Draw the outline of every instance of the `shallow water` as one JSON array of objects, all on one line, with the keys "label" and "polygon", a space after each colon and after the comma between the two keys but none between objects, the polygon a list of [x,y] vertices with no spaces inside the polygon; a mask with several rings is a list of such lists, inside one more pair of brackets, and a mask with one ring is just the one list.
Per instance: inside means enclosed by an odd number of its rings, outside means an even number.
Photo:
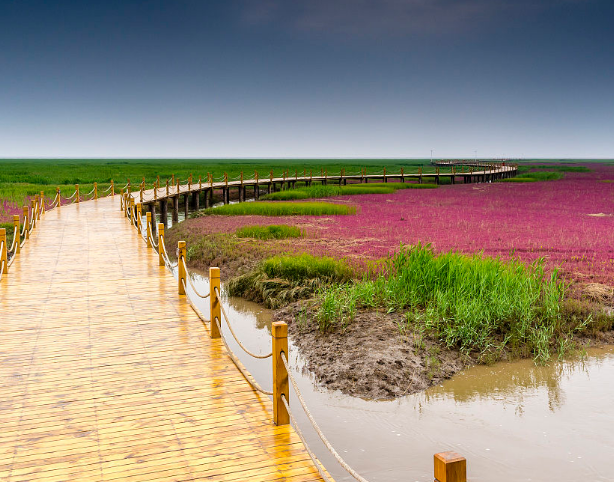
[{"label": "shallow water", "polygon": [[[564,482],[591,481],[614,481],[614,348],[592,349],[583,359],[552,363],[538,368],[530,360],[469,368],[439,386],[393,401],[372,401],[359,399],[317,387],[290,340],[291,363],[302,393],[313,415],[334,446],[353,468],[371,481],[433,481],[433,453],[454,449],[468,459],[468,476],[470,481],[550,481]],[[247,347],[261,353],[269,351],[272,313],[256,304],[235,298],[226,298],[224,303],[235,330]],[[312,429],[291,391],[290,401],[312,448],[337,481],[352,480],[335,462]],[[271,360],[256,360],[244,354],[224,328],[232,349],[264,388],[271,389]],[[199,291],[208,292],[208,279],[195,274],[193,278]],[[208,316],[208,303],[198,306]]]}]

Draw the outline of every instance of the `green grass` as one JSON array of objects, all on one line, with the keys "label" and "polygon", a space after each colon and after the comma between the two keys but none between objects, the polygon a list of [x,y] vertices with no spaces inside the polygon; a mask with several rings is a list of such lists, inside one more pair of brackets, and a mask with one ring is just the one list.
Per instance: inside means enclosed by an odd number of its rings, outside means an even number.
[{"label": "green grass", "polygon": [[538,180],[534,178],[526,177],[515,177],[513,178],[508,178],[499,180],[498,182],[516,183],[537,182]]},{"label": "green grass", "polygon": [[354,276],[354,272],[345,262],[328,257],[317,257],[307,254],[297,255],[278,255],[264,261],[254,270],[247,274],[233,278],[226,285],[226,291],[233,296],[241,296],[247,299],[263,303],[270,308],[277,308],[296,300],[310,297],[321,288],[332,283],[345,283]]},{"label": "green grass", "polygon": [[152,183],[158,175],[163,182],[173,174],[184,181],[191,173],[196,182],[200,174],[205,180],[208,173],[212,173],[216,179],[220,179],[226,171],[230,179],[239,176],[242,171],[247,179],[253,177],[255,170],[262,177],[268,177],[272,169],[274,177],[280,177],[284,171],[290,176],[313,173],[318,176],[322,170],[327,170],[330,175],[337,174],[344,168],[347,174],[356,173],[364,168],[369,173],[376,173],[385,167],[391,173],[398,173],[402,166],[406,173],[417,172],[420,167],[425,172],[434,172],[428,160],[381,159],[229,159],[0,159],[0,199],[22,204],[26,197],[45,191],[46,196],[52,198],[55,194],[55,186],[61,186],[63,192],[70,195],[74,190],[74,184],[80,184],[82,192],[89,192],[96,181],[102,189],[108,187],[112,178],[117,186],[124,186],[129,178],[135,186],[139,184],[144,176],[146,183]]},{"label": "green grass", "polygon": [[526,182],[549,181],[558,180],[564,177],[564,175],[562,172],[540,171],[525,171],[519,170],[520,175],[518,177],[503,179],[498,182],[506,182],[519,183]]},{"label": "green grass", "polygon": [[320,185],[318,184],[307,187],[301,187],[277,192],[264,196],[262,200],[272,200],[281,201],[307,199],[313,199],[346,195],[385,194],[391,194],[400,189],[430,189],[440,187],[434,184],[400,183],[393,183],[352,184],[348,185]]},{"label": "green grass", "polygon": [[11,246],[13,241],[14,233],[14,226],[12,222],[10,223],[0,223],[0,229],[2,228],[6,229],[7,243],[7,248],[8,250]]},{"label": "green grass", "polygon": [[356,208],[352,206],[320,202],[302,202],[298,203],[284,202],[275,203],[269,202],[248,202],[244,203],[230,204],[213,208],[206,209],[198,212],[195,216],[210,215],[232,215],[236,216],[247,215],[274,216],[311,215],[347,215],[356,213]]},{"label": "green grass", "polygon": [[262,265],[262,271],[270,278],[280,278],[299,282],[304,280],[317,278],[324,281],[331,282],[341,282],[349,279],[352,275],[352,270],[346,263],[330,257],[318,257],[307,254],[301,254],[299,255],[275,256],[266,260]]},{"label": "green grass", "polygon": [[303,232],[298,227],[285,225],[271,225],[267,226],[245,226],[238,229],[237,228],[236,235],[241,238],[270,239],[282,239],[303,237]]},{"label": "green grass", "polygon": [[316,318],[322,332],[351,322],[357,309],[362,307],[404,312],[405,330],[411,332],[429,332],[450,347],[456,347],[466,353],[475,353],[483,360],[497,360],[505,349],[517,355],[530,355],[542,362],[550,359],[555,342],[574,329],[563,325],[559,306],[565,290],[556,273],[549,277],[545,277],[542,259],[529,266],[516,261],[504,263],[499,260],[476,255],[471,257],[453,253],[436,256],[430,247],[418,245],[413,247],[402,246],[400,252],[383,264],[383,273],[360,282],[328,287],[320,294],[320,306]]},{"label": "green grass", "polygon": [[566,172],[591,172],[590,168],[583,166],[577,166],[555,165],[519,165],[519,172],[524,172],[525,170],[538,169],[553,171]]}]

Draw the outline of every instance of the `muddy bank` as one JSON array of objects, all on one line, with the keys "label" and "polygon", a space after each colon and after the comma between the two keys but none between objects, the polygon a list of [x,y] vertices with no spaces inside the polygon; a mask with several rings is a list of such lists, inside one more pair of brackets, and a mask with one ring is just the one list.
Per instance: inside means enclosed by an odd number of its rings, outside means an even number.
[{"label": "muddy bank", "polygon": [[[307,367],[314,375],[318,384],[332,390],[339,390],[343,393],[369,399],[391,399],[421,391],[451,377],[465,368],[479,363],[477,356],[466,355],[454,348],[448,349],[438,340],[425,333],[413,333],[404,331],[403,315],[398,313],[387,313],[382,311],[364,310],[357,312],[355,320],[342,329],[321,333],[315,321],[305,314],[315,311],[314,300],[302,300],[275,311],[273,319],[288,322],[291,339],[307,363]],[[569,341],[568,354],[581,353],[584,348],[614,345],[614,332],[611,328],[611,323],[604,329],[614,312],[614,298],[610,287],[588,285],[575,290],[576,299],[568,299],[563,308],[565,319],[575,315],[587,318],[590,314],[596,325],[582,333],[578,333]],[[499,354],[497,361],[514,359],[504,352]],[[587,302],[587,295],[593,301]]]},{"label": "muddy bank", "polygon": [[309,302],[298,302],[274,312],[274,319],[288,322],[290,336],[307,362],[308,369],[313,372],[318,383],[327,388],[355,396],[371,399],[390,399],[421,391],[446,379],[475,362],[472,358],[462,355],[459,351],[442,348],[440,343],[427,337],[402,332],[399,327],[403,316],[395,312],[391,314],[373,311],[364,311],[357,313],[356,319],[343,330],[321,333],[315,323],[302,321],[304,309],[309,309]]}]

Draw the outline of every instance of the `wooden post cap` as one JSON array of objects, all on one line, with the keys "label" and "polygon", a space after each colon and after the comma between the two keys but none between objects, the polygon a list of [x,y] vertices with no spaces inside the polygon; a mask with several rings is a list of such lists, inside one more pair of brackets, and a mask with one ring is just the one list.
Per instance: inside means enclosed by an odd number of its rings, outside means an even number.
[{"label": "wooden post cap", "polygon": [[209,277],[212,278],[220,278],[220,268],[218,267],[210,267],[209,272]]},{"label": "wooden post cap", "polygon": [[287,324],[286,323],[282,321],[277,321],[279,322],[273,322],[272,325],[272,336],[275,338],[287,338],[288,328]]},{"label": "wooden post cap", "polygon": [[434,474],[436,482],[466,482],[466,459],[457,453],[452,451],[439,453],[434,455]]}]

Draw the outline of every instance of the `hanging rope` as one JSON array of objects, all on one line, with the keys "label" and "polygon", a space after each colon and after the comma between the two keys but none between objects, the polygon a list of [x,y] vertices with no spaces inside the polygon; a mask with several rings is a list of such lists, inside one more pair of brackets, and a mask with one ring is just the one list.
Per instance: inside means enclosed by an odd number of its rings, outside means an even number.
[{"label": "hanging rope", "polygon": [[[229,319],[222,304],[220,300],[220,305],[221,311],[228,327],[236,342],[246,353],[254,358],[260,359],[264,359],[268,358],[272,356],[272,352],[265,355],[258,355],[252,352],[246,348],[238,338],[235,333],[229,321]],[[221,299],[219,291],[217,288],[214,288],[218,299]]]},{"label": "hanging rope", "polygon": [[195,305],[187,292],[184,280],[183,279],[181,280],[185,293],[186,291],[186,299],[190,305],[193,310],[205,325],[209,325],[211,320],[207,320],[204,315]]},{"label": "hanging rope", "polygon": [[229,356],[235,365],[239,370],[244,377],[253,388],[258,391],[266,395],[273,395],[273,391],[267,391],[262,388],[245,369],[240,361],[236,357],[230,349],[223,335],[220,325],[219,319],[216,316],[215,321],[221,336],[220,337],[226,349]]},{"label": "hanging rope", "polygon": [[192,289],[196,295],[200,298],[205,299],[209,297],[210,293],[203,295],[197,290],[190,276],[189,275],[188,269],[185,260],[185,258],[181,258],[181,261],[185,270],[186,274],[186,278],[187,278]]},{"label": "hanging rope", "polygon": [[287,410],[291,420],[296,432],[303,444],[307,452],[319,473],[322,478],[327,482],[334,482],[328,475],[323,467],[315,455],[311,450],[291,410],[290,409],[289,404],[284,394],[282,394],[281,398]]},{"label": "hanging rope", "polygon": [[[350,467],[337,452],[325,436],[316,422],[308,408],[299,390],[298,385],[291,372],[285,353],[281,353],[281,358],[288,373],[288,377],[291,382],[298,399],[301,405],[313,427],[322,441],[340,465],[353,477],[360,482],[369,482]],[[293,420],[296,429],[298,427],[285,397],[282,394],[282,400],[284,400],[288,412]]]}]

